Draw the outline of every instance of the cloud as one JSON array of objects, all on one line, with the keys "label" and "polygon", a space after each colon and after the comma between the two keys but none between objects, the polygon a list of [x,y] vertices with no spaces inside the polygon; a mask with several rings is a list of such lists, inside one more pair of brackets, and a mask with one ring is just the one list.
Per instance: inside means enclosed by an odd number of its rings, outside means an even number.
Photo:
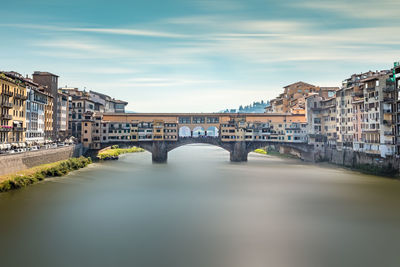
[{"label": "cloud", "polygon": [[354,18],[375,19],[393,19],[398,16],[398,12],[400,8],[400,2],[391,0],[382,0],[378,1],[372,0],[355,1],[339,0],[333,1],[308,1],[299,3],[295,5],[300,8],[304,8],[318,10],[325,12],[331,13],[335,13],[342,16],[344,15],[348,17]]},{"label": "cloud", "polygon": [[[98,58],[121,57],[133,57],[138,55],[138,52],[133,49],[129,49],[120,47],[115,45],[106,44],[103,42],[87,38],[84,38],[76,36],[71,38],[52,39],[43,41],[35,41],[33,44],[38,47],[46,49],[41,51],[42,54],[53,55],[59,57],[63,55],[63,53],[69,57],[80,58]],[[53,51],[49,51],[50,48]]]},{"label": "cloud", "polygon": [[154,31],[148,30],[137,29],[127,28],[107,28],[85,27],[68,27],[53,25],[45,25],[23,24],[0,24],[0,27],[11,27],[18,28],[33,29],[49,31],[64,32],[86,32],[90,33],[111,34],[117,35],[140,36],[148,37],[169,38],[182,38],[187,37],[186,35],[167,32]]},{"label": "cloud", "polygon": [[93,33],[112,34],[120,35],[141,36],[150,37],[171,38],[185,38],[189,37],[187,35],[170,33],[166,32],[151,31],[147,30],[142,30],[123,28],[61,28],[59,29],[64,31],[81,32],[89,32]]},{"label": "cloud", "polygon": [[[216,80],[209,80],[199,77],[187,77],[183,76],[175,77],[162,77],[158,76],[158,78],[146,77],[138,77],[123,79],[118,80],[117,82],[113,81],[108,85],[110,86],[122,88],[134,88],[138,89],[143,88],[148,88],[150,87],[154,89],[174,88],[178,86],[197,85],[203,85],[207,84],[208,87],[211,84],[215,85],[227,82],[228,81]],[[104,83],[100,84],[96,84],[96,86],[104,86]]]}]

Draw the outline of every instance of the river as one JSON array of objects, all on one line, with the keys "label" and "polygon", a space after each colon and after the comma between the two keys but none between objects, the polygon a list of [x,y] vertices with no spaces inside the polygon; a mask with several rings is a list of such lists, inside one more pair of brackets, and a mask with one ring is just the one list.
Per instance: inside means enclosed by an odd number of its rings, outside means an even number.
[{"label": "river", "polygon": [[362,174],[330,166],[318,166],[291,159],[260,155],[251,153],[247,163],[229,163],[229,153],[217,147],[202,145],[191,145],[179,148],[169,153],[168,164],[152,164],[149,152],[125,155],[118,161],[98,163],[61,178],[54,178],[21,190],[0,194],[0,266],[39,266],[43,267],[76,266],[203,267],[287,267],[400,266],[400,181]]}]

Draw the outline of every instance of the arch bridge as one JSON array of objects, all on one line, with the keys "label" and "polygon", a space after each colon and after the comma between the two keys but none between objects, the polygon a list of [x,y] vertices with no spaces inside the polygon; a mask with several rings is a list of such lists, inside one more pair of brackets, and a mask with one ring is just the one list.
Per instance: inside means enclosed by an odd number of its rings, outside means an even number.
[{"label": "arch bridge", "polygon": [[304,114],[240,114],[218,113],[135,113],[125,114],[115,113],[111,114],[95,114],[86,120],[82,120],[82,142],[86,148],[97,150],[113,145],[140,147],[152,153],[153,162],[167,162],[168,152],[183,145],[200,143],[218,146],[230,152],[230,159],[234,162],[247,161],[248,153],[258,148],[273,146],[277,148],[290,149],[296,151],[304,160],[313,160],[313,146],[307,144],[305,131],[306,121]]},{"label": "arch bridge", "polygon": [[259,141],[247,141],[225,142],[221,141],[219,138],[211,137],[204,137],[202,138],[181,138],[177,141],[156,141],[126,142],[119,142],[105,143],[101,146],[104,148],[114,145],[118,145],[120,147],[130,147],[134,146],[142,148],[151,153],[153,162],[158,163],[163,163],[167,162],[168,156],[168,152],[185,145],[194,144],[207,144],[216,146],[222,148],[230,153],[230,162],[243,162],[247,161],[249,153],[259,148],[271,147],[272,146],[276,149],[284,148],[284,150],[291,149],[295,151],[299,154],[301,159],[308,161],[314,161],[313,154],[313,146],[308,144],[293,143],[285,142]]}]

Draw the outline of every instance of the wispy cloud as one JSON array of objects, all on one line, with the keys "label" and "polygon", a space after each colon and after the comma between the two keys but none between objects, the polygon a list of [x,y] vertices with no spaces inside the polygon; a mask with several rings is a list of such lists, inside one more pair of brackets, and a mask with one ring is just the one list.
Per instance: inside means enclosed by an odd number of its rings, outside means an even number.
[{"label": "wispy cloud", "polygon": [[59,30],[69,31],[76,32],[89,32],[93,33],[112,34],[120,35],[139,36],[153,37],[170,38],[185,38],[189,37],[187,35],[171,33],[146,30],[142,30],[123,28],[59,28]]},{"label": "wispy cloud", "polygon": [[66,38],[56,39],[41,41],[36,41],[32,43],[37,47],[44,48],[43,53],[49,55],[54,51],[54,55],[59,57],[63,53],[68,53],[69,56],[76,55],[73,57],[82,58],[98,58],[121,57],[132,57],[137,56],[138,52],[133,49],[129,49],[120,47],[115,45],[106,44],[101,41],[97,41],[87,38],[83,39],[83,38],[74,37],[72,38]]},{"label": "wispy cloud", "polygon": [[372,0],[365,0],[361,1],[357,0],[353,1],[341,0],[336,0],[334,1],[307,1],[295,4],[297,7],[318,10],[328,13],[335,13],[339,15],[344,16],[355,18],[374,19],[393,19],[398,16],[398,12],[400,8],[400,2],[391,0],[382,0],[378,1]]},{"label": "wispy cloud", "polygon": [[43,30],[61,32],[84,32],[91,33],[112,34],[117,35],[140,36],[149,37],[170,38],[181,38],[188,37],[187,35],[165,32],[148,30],[128,28],[107,28],[85,27],[66,27],[54,25],[45,25],[23,24],[0,24],[0,27],[9,27],[31,29]]}]

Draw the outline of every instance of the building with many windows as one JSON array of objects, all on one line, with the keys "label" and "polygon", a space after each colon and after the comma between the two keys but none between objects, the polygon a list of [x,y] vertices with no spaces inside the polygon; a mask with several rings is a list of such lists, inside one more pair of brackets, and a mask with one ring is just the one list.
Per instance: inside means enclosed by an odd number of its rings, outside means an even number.
[{"label": "building with many windows", "polygon": [[25,119],[26,107],[25,103],[27,98],[26,85],[18,79],[14,73],[0,73],[1,99],[0,106],[1,104],[0,123],[0,142],[4,144],[8,144],[15,147],[20,147],[25,145],[26,117]]},{"label": "building with many windows", "polygon": [[35,71],[32,76],[34,82],[38,84],[43,86],[45,93],[46,91],[49,95],[48,99],[52,98],[49,104],[53,110],[47,110],[48,115],[52,114],[52,119],[48,118],[46,120],[47,123],[52,123],[52,125],[46,124],[47,133],[46,138],[50,140],[51,139],[55,140],[58,136],[57,128],[58,122],[57,112],[58,104],[58,80],[59,76],[48,72]]},{"label": "building with many windows", "polygon": [[33,144],[43,144],[45,140],[45,109],[47,104],[48,96],[44,91],[39,89],[39,85],[33,82],[27,83],[27,90],[26,113],[26,141],[28,145]]},{"label": "building with many windows", "polygon": [[69,129],[68,128],[69,110],[70,96],[61,92],[61,90],[60,89],[57,95],[58,100],[57,101],[58,104],[57,109],[57,131],[58,139],[64,139],[68,136],[70,135]]}]

